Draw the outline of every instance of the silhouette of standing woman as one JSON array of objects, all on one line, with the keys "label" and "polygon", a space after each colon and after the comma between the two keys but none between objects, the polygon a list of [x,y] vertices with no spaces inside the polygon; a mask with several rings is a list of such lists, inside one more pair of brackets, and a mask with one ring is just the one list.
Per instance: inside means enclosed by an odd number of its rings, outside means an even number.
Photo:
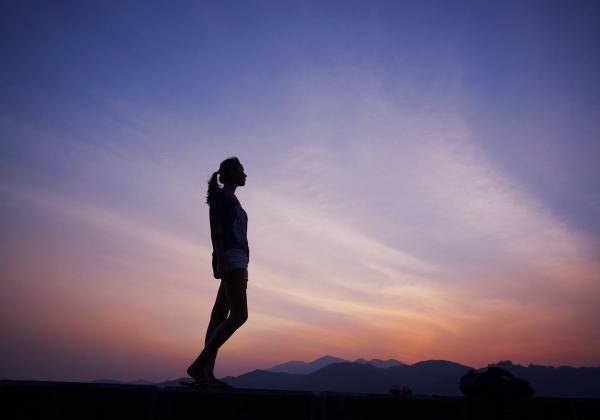
[{"label": "silhouette of standing woman", "polygon": [[[212,243],[213,247],[212,262],[214,278],[221,280],[205,339],[205,348],[186,371],[196,382],[187,385],[200,386],[216,386],[231,387],[214,376],[214,367],[218,350],[240,326],[246,322],[248,316],[246,291],[248,278],[249,251],[247,237],[247,215],[235,195],[236,188],[245,185],[246,175],[243,167],[237,157],[231,157],[222,162],[218,171],[213,174],[208,184],[207,204],[210,208],[209,212]],[[221,189],[217,182],[217,175],[224,185]]]}]

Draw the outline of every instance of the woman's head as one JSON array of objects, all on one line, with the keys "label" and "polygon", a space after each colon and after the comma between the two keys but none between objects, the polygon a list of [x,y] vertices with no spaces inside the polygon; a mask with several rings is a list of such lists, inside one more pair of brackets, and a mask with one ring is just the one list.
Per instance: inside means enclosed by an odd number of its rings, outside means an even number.
[{"label": "woman's head", "polygon": [[210,205],[214,196],[214,192],[218,189],[217,176],[220,182],[225,185],[230,185],[236,187],[245,185],[246,175],[243,166],[237,157],[231,157],[221,162],[219,170],[213,173],[208,183],[207,203]]},{"label": "woman's head", "polygon": [[245,183],[246,175],[245,175],[243,166],[237,157],[231,157],[221,162],[218,173],[219,173],[219,181],[223,184],[232,184],[236,186],[243,186]]}]

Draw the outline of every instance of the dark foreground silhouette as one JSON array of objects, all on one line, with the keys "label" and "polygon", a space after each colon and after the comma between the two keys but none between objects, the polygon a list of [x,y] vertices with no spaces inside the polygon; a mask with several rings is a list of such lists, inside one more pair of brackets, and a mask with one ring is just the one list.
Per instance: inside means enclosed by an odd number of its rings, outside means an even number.
[{"label": "dark foreground silhouette", "polygon": [[317,394],[311,392],[266,390],[226,389],[195,390],[183,387],[162,387],[146,385],[132,385],[14,381],[0,381],[0,402],[3,418],[12,419],[125,419],[170,420],[199,418],[207,420],[225,419],[350,420],[434,419],[438,420],[479,419],[565,419],[600,419],[600,400],[585,399],[545,398],[505,399],[450,397],[395,397],[388,394],[356,394],[324,392]]}]

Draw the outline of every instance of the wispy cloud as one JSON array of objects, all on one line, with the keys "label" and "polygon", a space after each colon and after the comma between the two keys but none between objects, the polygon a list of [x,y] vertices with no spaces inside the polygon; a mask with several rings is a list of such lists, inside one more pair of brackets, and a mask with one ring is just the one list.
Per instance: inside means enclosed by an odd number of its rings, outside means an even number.
[{"label": "wispy cloud", "polygon": [[102,208],[81,200],[46,190],[32,190],[20,188],[5,184],[0,187],[0,192],[17,206],[21,205],[30,206],[43,210],[52,212],[57,216],[65,218],[70,222],[77,223],[106,231],[132,241],[137,241],[139,245],[149,245],[157,248],[162,251],[169,250],[168,254],[163,254],[164,257],[177,259],[181,262],[188,261],[198,258],[205,258],[209,253],[205,245],[195,243],[176,237],[158,229],[148,226],[110,210]]},{"label": "wispy cloud", "polygon": [[[146,375],[151,364],[155,378],[176,376],[202,346],[204,331],[219,282],[212,278],[207,205],[203,202],[208,177],[226,156],[239,155],[249,175],[247,186],[236,191],[250,218],[249,321],[222,349],[221,373],[232,374],[293,358],[306,360],[329,352],[344,357],[395,357],[407,362],[440,357],[475,365],[506,357],[524,363],[579,363],[597,360],[600,344],[595,321],[600,295],[598,239],[560,216],[539,193],[488,152],[508,148],[496,138],[482,138],[481,126],[493,114],[509,111],[501,103],[481,114],[476,107],[499,98],[499,86],[486,91],[490,62],[468,62],[482,52],[459,36],[433,40],[396,51],[397,22],[387,28],[382,15],[371,45],[382,50],[364,56],[362,34],[358,49],[337,48],[353,41],[328,32],[326,54],[313,56],[313,49],[287,59],[294,63],[277,80],[254,78],[251,74],[274,74],[284,47],[269,67],[236,68],[230,64],[250,65],[235,52],[221,67],[189,52],[168,48],[181,67],[156,68],[124,90],[121,77],[99,76],[79,66],[76,81],[18,86],[8,93],[22,107],[3,106],[0,128],[12,142],[2,143],[1,226],[6,235],[2,245],[2,317],[6,366],[35,374],[38,368],[50,376],[68,371],[90,380],[101,368],[125,379]],[[573,102],[557,113],[529,113],[511,120],[522,144],[544,146],[532,136],[556,128],[544,125],[548,114],[567,119]],[[567,138],[549,154],[538,153],[531,165],[562,168],[560,151],[570,148],[571,125]],[[22,348],[51,348],[54,371],[39,359],[22,357]],[[223,42],[210,51],[225,51],[221,32],[211,33],[210,26],[202,26],[202,39]],[[564,169],[552,174],[556,190],[578,186],[563,177]],[[599,203],[593,194],[578,193],[593,209]],[[407,35],[419,35],[422,27],[401,26]],[[75,366],[73,360],[84,351],[90,358]],[[54,40],[61,57],[72,55],[60,49],[62,44]]]}]

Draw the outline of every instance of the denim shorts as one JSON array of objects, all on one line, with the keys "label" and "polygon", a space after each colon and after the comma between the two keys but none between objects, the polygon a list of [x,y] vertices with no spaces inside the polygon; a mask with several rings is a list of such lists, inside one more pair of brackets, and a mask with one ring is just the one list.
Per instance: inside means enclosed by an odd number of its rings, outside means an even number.
[{"label": "denim shorts", "polygon": [[243,268],[247,270],[249,261],[249,257],[243,250],[235,248],[229,248],[224,251],[224,257],[230,272],[236,269]]}]

